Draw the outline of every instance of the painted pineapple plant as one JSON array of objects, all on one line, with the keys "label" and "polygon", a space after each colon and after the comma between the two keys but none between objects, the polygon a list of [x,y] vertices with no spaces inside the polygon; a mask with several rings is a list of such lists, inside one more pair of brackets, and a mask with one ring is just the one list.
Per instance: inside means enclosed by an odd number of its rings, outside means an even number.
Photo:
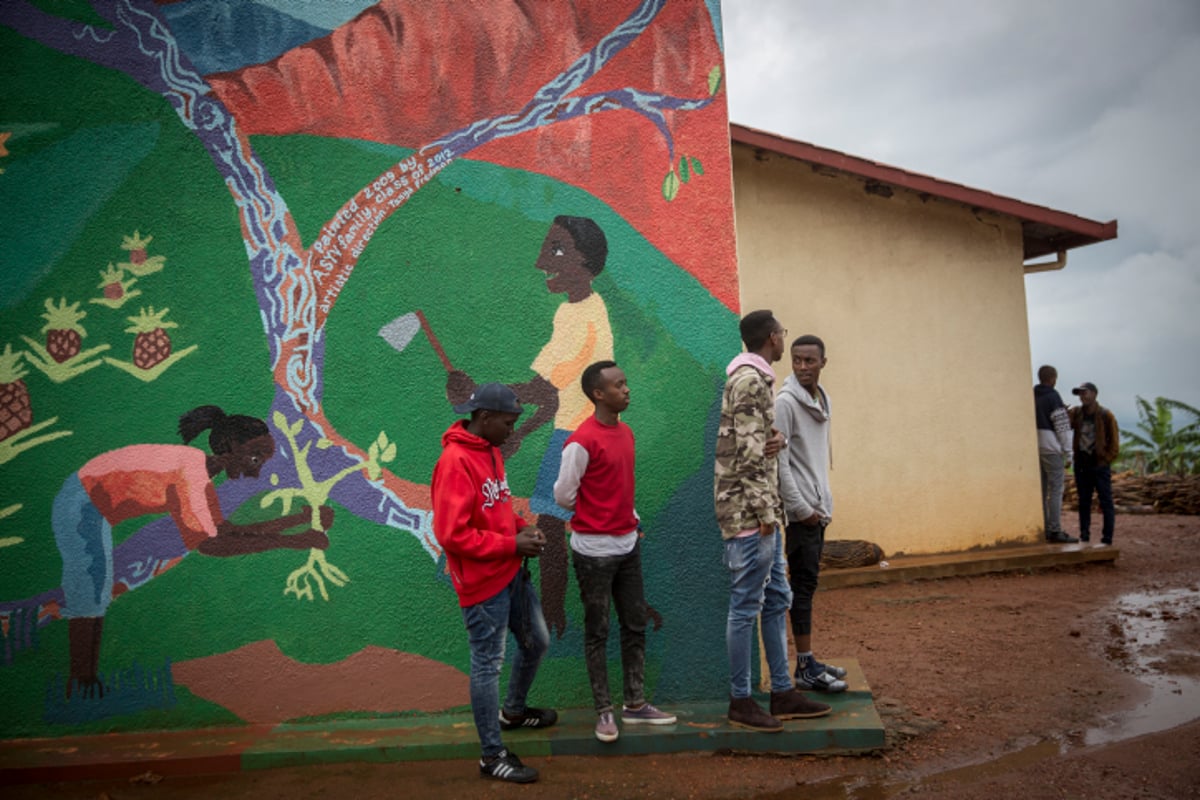
[{"label": "painted pineapple plant", "polygon": [[31,426],[33,417],[29,391],[23,379],[27,373],[21,363],[23,353],[19,351],[13,352],[11,345],[6,345],[4,351],[0,355],[0,442]]},{"label": "painted pineapple plant", "polygon": [[126,318],[131,324],[124,332],[135,335],[132,351],[132,363],[106,357],[105,361],[145,381],[153,380],[174,363],[196,349],[197,345],[173,352],[173,342],[166,330],[178,328],[177,322],[165,320],[170,308],[157,311],[151,306],[140,309],[137,315]]},{"label": "painted pineapple plant", "polygon": [[[33,409],[29,390],[24,380],[27,373],[21,362],[24,352],[14,350],[8,343],[0,354],[0,465],[11,460],[23,451],[58,438],[71,435],[72,431],[59,431],[35,435],[57,423],[56,417],[33,425]],[[6,510],[14,511],[18,506]],[[1,510],[0,517],[6,516]]]},{"label": "painted pineapple plant", "polygon": [[166,333],[166,329],[179,327],[175,322],[169,322],[164,319],[169,310],[165,308],[156,313],[152,307],[140,309],[138,315],[127,319],[133,324],[125,332],[135,334],[133,350],[133,363],[140,369],[147,370],[166,360],[171,355],[172,343],[170,336]]},{"label": "painted pineapple plant", "polygon": [[101,279],[97,287],[101,290],[102,296],[90,299],[91,303],[103,305],[114,309],[119,308],[129,300],[141,294],[141,290],[131,288],[137,279],[122,280],[124,276],[124,266],[118,267],[110,262],[105,269],[99,272]]},{"label": "painted pineapple plant", "polygon": [[45,323],[40,331],[44,336],[44,345],[28,336],[21,336],[31,350],[26,355],[27,361],[58,384],[101,364],[100,360],[90,360],[92,356],[110,348],[107,344],[85,350],[81,348],[87,332],[81,323],[88,313],[80,310],[78,302],[68,304],[66,298],[60,298],[57,303],[51,298],[47,298],[44,303],[45,311],[40,317]]},{"label": "painted pineapple plant", "polygon": [[82,348],[82,339],[88,334],[80,323],[86,316],[86,312],[79,311],[79,302],[68,305],[65,298],[61,298],[57,306],[50,298],[45,301],[46,312],[41,315],[46,323],[41,330],[45,337],[45,350],[56,363],[63,363],[78,355]]},{"label": "painted pineapple plant", "polygon": [[124,262],[120,265],[135,276],[142,277],[162,270],[165,264],[165,257],[160,255],[147,256],[147,248],[154,236],[142,237],[136,229],[131,236],[123,236],[121,248],[129,253],[128,262]]}]

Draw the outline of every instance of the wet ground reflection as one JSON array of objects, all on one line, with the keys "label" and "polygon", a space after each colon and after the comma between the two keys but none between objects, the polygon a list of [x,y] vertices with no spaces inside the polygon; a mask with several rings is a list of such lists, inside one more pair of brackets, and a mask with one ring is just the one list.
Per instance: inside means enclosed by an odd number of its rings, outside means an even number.
[{"label": "wet ground reflection", "polygon": [[782,793],[758,796],[760,800],[802,796],[808,800],[882,800],[927,789],[969,784],[1032,766],[1079,748],[1107,745],[1151,733],[1164,731],[1200,718],[1200,679],[1168,674],[1173,658],[1196,659],[1197,653],[1169,650],[1167,634],[1171,623],[1200,614],[1200,589],[1187,588],[1126,594],[1118,599],[1116,608],[1119,618],[1122,666],[1131,670],[1149,690],[1149,698],[1132,710],[1111,713],[1102,724],[1068,740],[1059,737],[1043,738],[1031,736],[1000,757],[927,774],[897,779],[845,776],[807,784]]},{"label": "wet ground reflection", "polygon": [[[1190,677],[1174,675],[1161,671],[1160,665],[1169,664],[1172,653],[1162,651],[1170,623],[1200,614],[1200,589],[1185,588],[1153,592],[1132,593],[1121,597],[1117,604],[1127,652],[1138,678],[1152,690],[1149,699],[1133,710],[1111,714],[1104,724],[1085,733],[1083,740],[1085,746],[1108,744],[1146,734],[1166,730],[1200,718],[1200,681]],[[1194,657],[1195,653],[1177,653]]]}]

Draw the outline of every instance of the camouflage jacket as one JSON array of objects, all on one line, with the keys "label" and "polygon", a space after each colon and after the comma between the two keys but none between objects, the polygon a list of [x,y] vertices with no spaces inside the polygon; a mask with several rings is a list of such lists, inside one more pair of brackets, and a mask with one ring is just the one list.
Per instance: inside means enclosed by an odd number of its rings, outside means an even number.
[{"label": "camouflage jacket", "polygon": [[745,354],[730,365],[731,371],[723,393],[714,464],[714,500],[716,517],[724,539],[731,539],[746,530],[758,528],[762,524],[782,525],[783,509],[779,493],[777,463],[764,455],[765,444],[771,433],[774,421],[774,402],[770,378],[746,360]]}]

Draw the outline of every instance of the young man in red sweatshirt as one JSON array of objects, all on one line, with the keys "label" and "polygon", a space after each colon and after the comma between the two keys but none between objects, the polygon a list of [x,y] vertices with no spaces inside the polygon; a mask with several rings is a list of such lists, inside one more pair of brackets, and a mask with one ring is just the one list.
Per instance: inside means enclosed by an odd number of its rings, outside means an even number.
[{"label": "young man in red sweatshirt", "polygon": [[[512,390],[499,382],[479,386],[465,403],[454,406],[455,413],[470,414],[470,419],[454,422],[442,437],[443,450],[432,475],[433,525],[436,538],[445,552],[448,572],[457,593],[468,634],[471,653],[470,694],[474,721],[482,744],[481,776],[519,783],[536,781],[539,773],[503,746],[500,729],[545,728],[558,721],[555,710],[528,707],[525,700],[550,641],[538,596],[522,566],[522,558],[537,558],[545,548],[545,536],[514,513],[499,446],[509,437],[523,409]],[[503,662],[508,629],[513,631],[518,644],[504,705],[499,703],[499,676]]]},{"label": "young man in red sweatshirt", "polygon": [[585,615],[585,658],[598,718],[594,733],[601,742],[614,742],[619,735],[609,690],[606,655],[611,603],[616,607],[620,628],[621,655],[624,678],[624,704],[620,719],[627,724],[670,725],[677,719],[646,702],[644,687],[645,630],[648,616],[641,569],[639,520],[634,508],[635,486],[634,471],[635,453],[633,432],[618,416],[629,406],[630,392],[624,372],[610,359],[589,364],[581,376],[583,393],[594,406],[594,412],[566,440],[554,490],[555,502],[572,511],[570,549]]}]

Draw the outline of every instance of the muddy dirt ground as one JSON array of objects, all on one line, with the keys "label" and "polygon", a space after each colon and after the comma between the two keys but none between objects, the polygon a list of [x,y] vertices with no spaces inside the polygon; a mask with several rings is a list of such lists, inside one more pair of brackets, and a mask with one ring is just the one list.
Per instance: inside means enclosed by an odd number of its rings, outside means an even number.
[{"label": "muddy dirt ground", "polygon": [[[407,795],[422,800],[442,798],[858,798],[865,800],[913,795],[929,798],[1200,798],[1200,517],[1118,515],[1116,541],[1122,553],[1114,564],[844,589],[817,595],[818,652],[858,657],[887,727],[887,747],[871,755],[768,757],[727,753],[605,758],[557,757],[527,759],[543,773],[539,784],[517,786],[481,781],[472,761],[330,765],[218,776],[166,779],[157,783],[105,782],[9,787],[6,797],[83,798],[355,798],[359,800]],[[1063,513],[1069,530],[1075,515]]]}]

